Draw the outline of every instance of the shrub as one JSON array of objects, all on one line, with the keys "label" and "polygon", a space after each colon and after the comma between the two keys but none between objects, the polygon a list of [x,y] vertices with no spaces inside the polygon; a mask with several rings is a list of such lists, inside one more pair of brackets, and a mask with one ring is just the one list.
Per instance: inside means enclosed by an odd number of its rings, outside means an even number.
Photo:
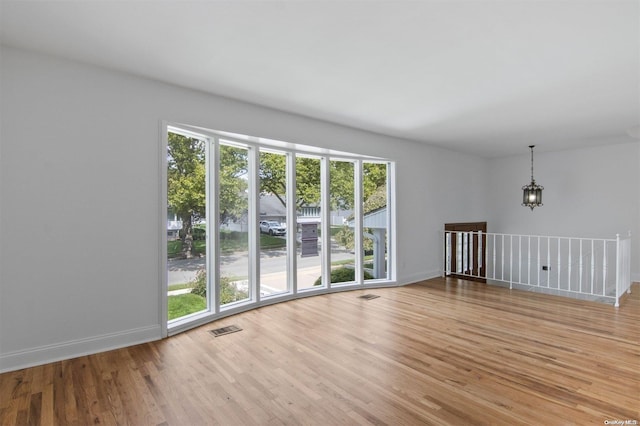
[{"label": "shrub", "polygon": [[[248,296],[248,292],[240,290],[237,287],[228,277],[220,277],[220,304],[222,305],[236,301],[246,299]],[[206,291],[207,275],[206,270],[200,270],[197,274],[194,280],[194,286],[191,292],[192,293],[206,298]]]},{"label": "shrub", "polygon": [[[347,250],[353,250],[355,246],[355,235],[353,229],[348,226],[349,225],[344,225],[340,230],[336,232],[334,238],[336,242],[340,245],[344,246]],[[369,237],[365,235],[363,239],[363,247],[365,256],[373,254],[373,240]],[[365,228],[362,230],[366,233],[372,233],[371,229]]]},{"label": "shrub", "polygon": [[206,297],[206,283],[207,279],[206,278],[207,275],[205,270],[198,271],[194,280],[192,281],[196,284],[192,287],[191,293],[204,297]]},{"label": "shrub", "polygon": [[354,245],[354,234],[353,229],[348,226],[349,225],[345,225],[339,229],[336,233],[334,237],[337,243],[346,248],[353,251]]},{"label": "shrub", "polygon": [[[346,267],[342,267],[340,268],[334,269],[331,271],[330,280],[331,283],[335,283],[355,281],[355,269]],[[375,278],[366,271],[364,271],[364,280]],[[322,277],[318,277],[313,286],[318,286],[322,284]]]},{"label": "shrub", "polygon": [[193,240],[205,240],[206,238],[206,229],[199,227],[193,227],[192,232]]}]

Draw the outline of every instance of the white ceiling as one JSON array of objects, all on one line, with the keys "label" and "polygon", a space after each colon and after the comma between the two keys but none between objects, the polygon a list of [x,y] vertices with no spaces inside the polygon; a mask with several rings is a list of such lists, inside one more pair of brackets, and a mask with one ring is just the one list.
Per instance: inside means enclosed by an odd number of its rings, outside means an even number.
[{"label": "white ceiling", "polygon": [[627,132],[640,125],[640,1],[521,0],[469,1],[128,1],[0,1],[0,41],[6,45],[40,51],[341,124],[488,157],[528,153],[527,145],[537,144],[537,152],[634,141]]}]

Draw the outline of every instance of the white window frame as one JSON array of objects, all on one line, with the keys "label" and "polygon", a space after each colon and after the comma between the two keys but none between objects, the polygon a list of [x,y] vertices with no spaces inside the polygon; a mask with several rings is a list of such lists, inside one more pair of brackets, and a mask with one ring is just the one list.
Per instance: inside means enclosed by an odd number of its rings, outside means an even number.
[{"label": "white window frame", "polygon": [[[319,294],[363,288],[398,285],[396,277],[395,162],[390,159],[355,154],[214,130],[162,120],[160,127],[161,134],[160,143],[160,236],[160,320],[163,336],[173,335],[224,317],[271,304]],[[259,217],[259,157],[261,149],[286,155],[287,200],[295,200],[296,155],[320,157],[321,171],[321,230],[326,239],[330,234],[330,161],[350,161],[354,163],[354,201],[355,263],[357,273],[355,282],[333,286],[330,282],[331,250],[323,249],[320,255],[323,287],[298,291],[297,283],[296,232],[287,232],[287,264],[288,292],[262,298],[260,294]],[[207,310],[193,314],[168,322],[167,231],[167,161],[168,131],[204,140],[207,148],[207,183],[206,187],[207,205],[207,277],[209,281],[207,292]],[[231,303],[221,308],[218,302],[220,290],[219,285],[220,255],[219,250],[219,225],[217,219],[212,224],[210,218],[219,218],[218,189],[219,170],[217,162],[221,143],[248,149],[249,183],[248,215],[249,225],[249,283],[251,294],[248,300]],[[363,245],[362,174],[363,162],[387,163],[387,240],[388,254],[386,278],[364,281],[362,243]],[[297,229],[296,206],[294,202],[287,202],[287,229]]]}]

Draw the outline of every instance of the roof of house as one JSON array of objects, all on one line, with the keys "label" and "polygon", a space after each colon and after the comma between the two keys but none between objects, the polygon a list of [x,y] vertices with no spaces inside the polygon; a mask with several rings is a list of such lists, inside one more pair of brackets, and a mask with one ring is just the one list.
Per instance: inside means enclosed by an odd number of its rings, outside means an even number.
[{"label": "roof of house", "polygon": [[260,195],[260,210],[260,216],[286,216],[286,207],[282,203],[275,195],[270,194]]},{"label": "roof of house", "polygon": [[[388,207],[384,206],[366,213],[363,218],[363,227],[368,228],[376,228],[380,229],[387,228],[387,208]],[[355,227],[355,220],[351,219],[348,223],[348,227]]]}]

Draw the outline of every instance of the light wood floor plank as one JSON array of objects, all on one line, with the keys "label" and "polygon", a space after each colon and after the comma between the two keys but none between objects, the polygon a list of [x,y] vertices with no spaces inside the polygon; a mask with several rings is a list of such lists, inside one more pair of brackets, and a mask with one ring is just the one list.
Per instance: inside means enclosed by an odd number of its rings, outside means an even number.
[{"label": "light wood floor plank", "polygon": [[[143,425],[308,425],[529,424],[603,424],[607,420],[640,420],[640,285],[619,307],[490,286],[476,282],[436,279],[403,287],[330,294],[273,305],[230,317],[161,341],[21,370],[0,375],[0,425],[27,424],[57,425],[118,424]],[[237,323],[244,331],[215,338],[208,330]],[[356,297],[369,292],[382,297],[368,301]]]}]

